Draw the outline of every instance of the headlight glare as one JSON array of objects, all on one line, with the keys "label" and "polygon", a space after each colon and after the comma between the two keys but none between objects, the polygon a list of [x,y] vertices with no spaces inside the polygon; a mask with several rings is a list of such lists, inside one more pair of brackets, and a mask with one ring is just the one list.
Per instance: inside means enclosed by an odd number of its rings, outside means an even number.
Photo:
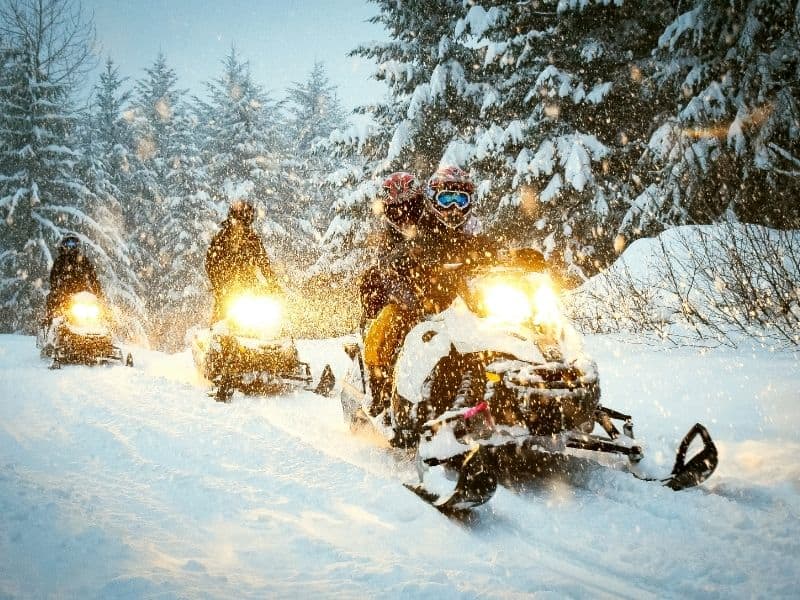
[{"label": "headlight glare", "polygon": [[530,319],[532,315],[532,308],[530,300],[524,290],[510,284],[498,282],[487,286],[483,294],[484,305],[489,318],[497,321],[517,324],[522,323]]},{"label": "headlight glare", "polygon": [[70,321],[79,326],[85,326],[95,324],[99,321],[101,313],[100,305],[94,297],[90,299],[75,299],[70,303],[69,312]]},{"label": "headlight glare", "polygon": [[268,296],[261,296],[249,294],[242,294],[234,298],[227,307],[226,315],[229,322],[236,331],[245,335],[252,335],[260,337],[267,337],[277,334],[281,326],[282,314],[282,305],[276,298]]},{"label": "headlight glare", "polygon": [[547,282],[542,282],[537,288],[533,298],[535,309],[535,315],[534,322],[538,325],[556,325],[560,322],[561,314],[557,295],[551,286]]}]

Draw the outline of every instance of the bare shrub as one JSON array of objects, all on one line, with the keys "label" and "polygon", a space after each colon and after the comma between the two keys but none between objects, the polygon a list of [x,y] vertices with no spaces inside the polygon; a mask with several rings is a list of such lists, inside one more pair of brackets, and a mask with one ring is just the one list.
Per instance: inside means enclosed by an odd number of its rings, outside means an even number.
[{"label": "bare shrub", "polygon": [[727,223],[713,226],[680,227],[663,232],[658,238],[638,241],[610,268],[585,284],[570,295],[567,304],[572,317],[584,331],[608,333],[636,333],[646,339],[655,337],[679,345],[736,345],[743,335],[770,345],[800,347],[800,232],[775,230],[764,227]]}]

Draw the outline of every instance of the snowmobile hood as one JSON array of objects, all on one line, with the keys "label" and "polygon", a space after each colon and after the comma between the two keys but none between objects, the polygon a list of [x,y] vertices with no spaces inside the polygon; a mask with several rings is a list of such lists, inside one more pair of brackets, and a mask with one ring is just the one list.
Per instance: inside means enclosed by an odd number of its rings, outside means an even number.
[{"label": "snowmobile hood", "polygon": [[396,368],[404,376],[397,378],[397,390],[404,398],[413,403],[421,402],[424,381],[438,361],[449,353],[453,346],[460,353],[489,351],[505,353],[533,363],[543,363],[547,361],[537,346],[534,332],[524,327],[515,327],[513,331],[474,314],[458,297],[448,309],[415,326],[406,337]]}]

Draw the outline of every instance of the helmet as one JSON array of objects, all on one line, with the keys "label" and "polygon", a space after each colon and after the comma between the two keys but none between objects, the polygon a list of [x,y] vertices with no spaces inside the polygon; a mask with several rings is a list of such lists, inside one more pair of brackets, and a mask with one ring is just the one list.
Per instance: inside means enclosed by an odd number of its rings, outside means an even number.
[{"label": "helmet", "polygon": [[67,234],[60,240],[59,245],[62,251],[72,252],[76,252],[80,251],[81,247],[81,243],[79,237],[74,234]]},{"label": "helmet", "polygon": [[466,222],[472,207],[472,198],[475,190],[475,186],[469,175],[460,168],[453,166],[440,167],[430,178],[425,188],[426,204],[428,208],[440,222],[449,228],[455,228],[462,227]]},{"label": "helmet", "polygon": [[380,196],[383,206],[384,219],[389,225],[404,235],[407,235],[408,230],[416,224],[423,211],[423,195],[418,181],[413,174],[406,172],[395,172],[388,176],[382,183]]},{"label": "helmet", "polygon": [[235,200],[229,207],[228,217],[236,220],[249,227],[253,222],[255,217],[255,210],[253,206],[250,202],[243,200]]}]

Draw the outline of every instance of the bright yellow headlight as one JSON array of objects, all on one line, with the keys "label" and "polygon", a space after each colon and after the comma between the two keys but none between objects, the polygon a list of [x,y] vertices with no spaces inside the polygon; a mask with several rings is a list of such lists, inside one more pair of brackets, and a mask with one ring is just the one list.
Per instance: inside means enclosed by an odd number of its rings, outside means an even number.
[{"label": "bright yellow headlight", "polygon": [[529,320],[532,316],[533,307],[527,294],[522,289],[506,283],[495,283],[486,287],[483,292],[483,299],[488,318],[498,321],[517,324]]},{"label": "bright yellow headlight", "polygon": [[76,299],[72,301],[69,309],[70,319],[75,325],[87,325],[94,324],[98,322],[101,314],[101,310],[99,304],[96,299],[92,297],[91,299]]},{"label": "bright yellow headlight", "polygon": [[243,294],[234,298],[228,306],[226,314],[229,321],[236,330],[244,334],[267,337],[277,334],[281,326],[282,314],[282,306],[279,300],[273,297],[248,294]]},{"label": "bright yellow headlight", "polygon": [[534,322],[539,325],[556,325],[560,322],[561,316],[557,294],[548,282],[542,282],[537,288],[533,298],[535,309],[535,315]]}]

